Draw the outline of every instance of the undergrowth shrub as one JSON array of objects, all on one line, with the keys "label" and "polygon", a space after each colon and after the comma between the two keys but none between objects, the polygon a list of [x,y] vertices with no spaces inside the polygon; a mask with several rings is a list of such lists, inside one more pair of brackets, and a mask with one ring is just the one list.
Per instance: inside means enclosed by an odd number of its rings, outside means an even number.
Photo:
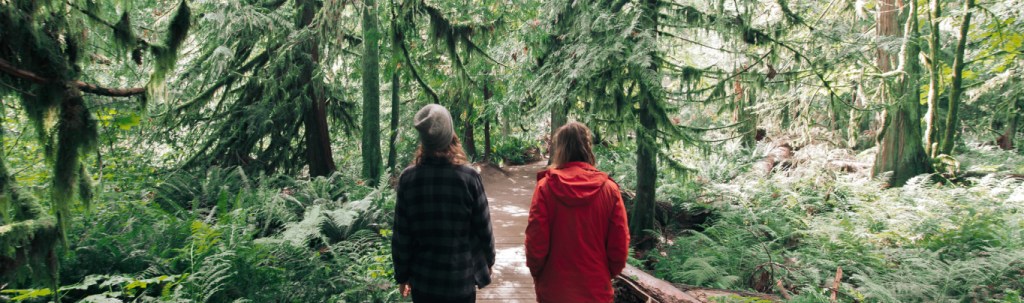
[{"label": "undergrowth shrub", "polygon": [[495,144],[492,157],[498,159],[506,165],[521,165],[541,160],[543,156],[541,153],[540,141],[525,139],[518,136],[501,137]]},{"label": "undergrowth shrub", "polygon": [[[392,277],[389,238],[395,197],[391,189],[365,187],[358,177],[343,172],[327,177],[299,180],[284,176],[258,176],[252,179],[241,170],[229,168],[214,168],[190,177],[185,174],[170,176],[153,194],[115,195],[121,201],[99,205],[89,216],[76,221],[69,231],[68,252],[62,256],[60,292],[66,302],[86,301],[107,302],[389,302],[397,299]],[[49,289],[4,290],[4,295],[16,302],[33,302],[47,299]]]},{"label": "undergrowth shrub", "polygon": [[[848,157],[822,146],[808,146],[795,155],[797,165],[790,170],[774,172],[766,178],[764,172],[734,167],[725,170],[719,166],[734,166],[738,156],[725,153],[706,158],[698,155],[691,158],[704,186],[695,196],[703,196],[718,217],[702,231],[685,230],[661,243],[653,268],[657,275],[672,282],[719,288],[746,289],[777,293],[776,282],[780,280],[797,302],[819,302],[828,297],[837,268],[841,267],[844,273],[839,292],[840,301],[894,302],[1007,301],[1019,300],[1024,270],[1024,181],[990,176],[971,179],[967,186],[936,183],[926,176],[915,178],[902,188],[883,189],[882,182],[836,171],[829,164],[831,160]],[[734,178],[704,171],[735,171],[745,171]],[[675,193],[670,185],[663,185],[666,193]],[[678,190],[684,196],[695,195]],[[737,154],[750,151],[734,150]]]}]

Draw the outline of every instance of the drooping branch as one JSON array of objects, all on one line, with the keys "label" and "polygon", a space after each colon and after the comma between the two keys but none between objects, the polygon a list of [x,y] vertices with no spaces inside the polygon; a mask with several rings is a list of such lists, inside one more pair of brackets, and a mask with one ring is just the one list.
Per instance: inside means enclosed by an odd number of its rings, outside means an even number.
[{"label": "drooping branch", "polygon": [[[143,87],[127,88],[108,88],[76,80],[70,83],[83,92],[104,96],[117,97],[127,97],[144,94],[147,90]],[[19,78],[25,79],[38,84],[49,84],[51,80],[38,75],[31,71],[20,69],[14,66],[8,61],[0,58],[0,71]]]},{"label": "drooping branch", "polygon": [[108,88],[99,86],[81,81],[73,81],[74,85],[79,88],[83,92],[101,96],[118,97],[126,97],[144,94],[147,90],[143,87],[123,88]]},{"label": "drooping branch", "polygon": [[14,66],[4,59],[0,59],[0,70],[13,76],[31,81],[38,84],[46,84],[50,81],[30,71],[20,69]]},{"label": "drooping branch", "polygon": [[417,82],[431,97],[435,104],[439,104],[440,100],[438,96],[430,86],[422,79],[413,63],[405,41],[403,36],[405,35],[399,34],[399,38],[401,41],[400,45],[407,64],[410,68],[411,73]]}]

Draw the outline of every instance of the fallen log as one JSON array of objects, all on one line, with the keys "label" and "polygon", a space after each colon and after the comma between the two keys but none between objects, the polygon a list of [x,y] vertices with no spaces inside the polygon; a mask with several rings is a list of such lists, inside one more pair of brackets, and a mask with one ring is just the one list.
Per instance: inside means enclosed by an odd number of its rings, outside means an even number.
[{"label": "fallen log", "polygon": [[690,303],[702,303],[699,299],[677,288],[673,285],[657,278],[645,272],[630,265],[626,265],[626,267],[616,279],[622,279],[628,282],[627,284],[634,285],[639,291],[647,296],[655,302],[667,303],[671,302]]},{"label": "fallen log", "polygon": [[615,279],[634,290],[632,297],[640,299],[634,302],[669,303],[704,303],[713,302],[715,297],[731,297],[756,298],[775,302],[780,301],[778,297],[765,294],[741,291],[705,288],[673,284],[657,278],[631,265],[627,265],[623,272]]}]

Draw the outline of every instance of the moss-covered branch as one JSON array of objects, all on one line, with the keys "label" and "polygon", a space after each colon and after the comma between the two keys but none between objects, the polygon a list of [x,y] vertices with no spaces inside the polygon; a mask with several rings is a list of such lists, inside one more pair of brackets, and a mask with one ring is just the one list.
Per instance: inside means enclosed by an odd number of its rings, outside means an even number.
[{"label": "moss-covered branch", "polygon": [[[141,95],[147,91],[143,87],[125,88],[109,88],[76,80],[69,83],[83,92],[97,95],[115,97],[127,97]],[[15,67],[8,61],[0,58],[0,71],[19,78],[25,79],[37,84],[50,84],[52,81],[33,72]]]}]

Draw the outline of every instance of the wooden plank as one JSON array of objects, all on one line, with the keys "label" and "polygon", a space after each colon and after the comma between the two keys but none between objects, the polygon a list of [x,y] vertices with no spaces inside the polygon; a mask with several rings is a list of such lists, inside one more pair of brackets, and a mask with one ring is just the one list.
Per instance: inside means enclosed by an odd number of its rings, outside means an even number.
[{"label": "wooden plank", "polygon": [[525,262],[525,231],[528,221],[528,213],[535,181],[535,172],[543,169],[541,163],[527,166],[508,168],[508,175],[494,171],[487,171],[489,167],[481,173],[490,202],[492,225],[495,238],[496,260],[492,275],[492,284],[477,291],[477,302],[536,302],[536,296],[531,276]]}]

